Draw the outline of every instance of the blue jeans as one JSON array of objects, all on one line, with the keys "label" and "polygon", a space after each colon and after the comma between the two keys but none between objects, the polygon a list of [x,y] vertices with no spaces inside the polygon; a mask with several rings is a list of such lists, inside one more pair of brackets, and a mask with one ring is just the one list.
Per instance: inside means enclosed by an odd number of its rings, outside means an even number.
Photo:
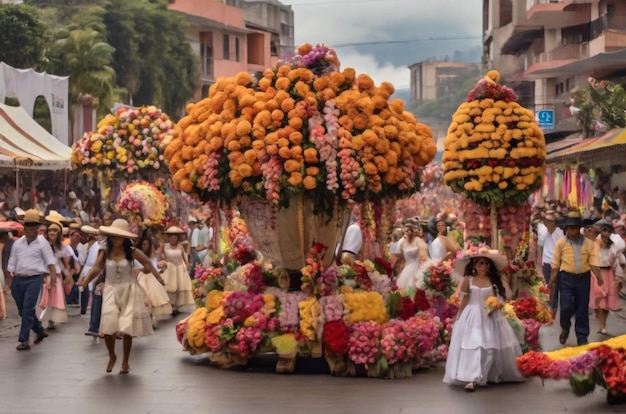
[{"label": "blue jeans", "polygon": [[29,333],[31,329],[38,335],[43,334],[43,328],[39,319],[37,318],[35,310],[37,303],[43,284],[43,275],[28,277],[13,277],[11,285],[12,298],[14,298],[19,314],[22,319],[18,342],[29,342]]},{"label": "blue jeans", "polygon": [[571,324],[571,317],[575,315],[575,331],[578,345],[587,344],[589,333],[589,314],[590,280],[590,272],[578,275],[562,271],[559,276],[560,284],[560,324],[562,329],[569,331]]},{"label": "blue jeans", "polygon": [[[80,314],[86,314],[89,298],[89,288],[86,286],[83,291],[80,295]],[[67,297],[67,304],[77,304],[79,296],[79,289],[77,285],[74,285],[71,290]]]},{"label": "blue jeans", "polygon": [[[550,305],[552,309],[556,310],[558,306],[559,300],[559,284],[560,282],[558,272],[556,277],[557,277],[551,297],[551,301]],[[542,263],[542,271],[546,284],[550,283],[551,277],[551,263]]]},{"label": "blue jeans", "polygon": [[95,295],[94,293],[93,297],[91,311],[89,326],[88,330],[91,332],[99,332],[99,328],[101,316],[102,307],[103,299],[102,295]]}]

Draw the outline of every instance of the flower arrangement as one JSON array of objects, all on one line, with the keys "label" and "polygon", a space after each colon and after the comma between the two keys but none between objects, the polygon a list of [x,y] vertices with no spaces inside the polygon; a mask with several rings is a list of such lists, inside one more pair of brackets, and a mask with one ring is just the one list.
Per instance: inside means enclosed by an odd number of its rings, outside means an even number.
[{"label": "flower arrangement", "polygon": [[504,85],[499,84],[500,74],[493,70],[487,73],[469,94],[466,102],[461,104],[454,115],[444,142],[444,180],[455,192],[462,193],[467,198],[481,205],[516,205],[525,202],[532,193],[542,186],[546,157],[545,139],[542,131],[535,120],[533,112],[519,105],[515,93]]},{"label": "flower arrangement", "polygon": [[323,260],[327,247],[320,243],[314,243],[309,250],[305,260],[306,264],[301,270],[302,276],[301,280],[302,282],[301,288],[304,290],[311,288],[314,294],[321,296],[326,296],[332,293],[334,289],[338,286],[338,280],[336,276],[336,271],[330,271],[324,272]]},{"label": "flower arrangement", "polygon": [[325,323],[324,327],[322,341],[325,348],[332,353],[339,355],[343,355],[347,353],[349,349],[350,332],[348,326],[341,320],[336,320]]},{"label": "flower arrangement", "polygon": [[132,176],[144,170],[160,170],[164,163],[163,151],[171,141],[175,123],[168,116],[155,106],[144,106],[140,108],[121,107],[112,115],[108,115],[99,122],[95,131],[85,133],[81,139],[73,145],[72,150],[71,160],[75,168],[87,171],[96,170],[112,170]]},{"label": "flower arrangement", "polygon": [[386,322],[388,318],[385,302],[382,296],[376,292],[356,291],[358,292],[348,293],[344,294],[345,301],[344,306],[344,319],[347,323],[352,324],[368,321],[374,321],[378,323],[382,323]]},{"label": "flower arrangement", "polygon": [[497,297],[492,295],[487,298],[487,299],[485,303],[487,314],[490,315],[497,310],[503,309],[502,308],[504,304],[500,301],[501,300]]},{"label": "flower arrangement", "polygon": [[453,276],[454,269],[451,261],[435,260],[424,273],[423,281],[425,290],[432,296],[442,295],[448,298],[455,292],[458,284],[456,280]]},{"label": "flower arrangement", "polygon": [[379,347],[381,332],[381,325],[375,321],[358,322],[353,325],[348,342],[348,357],[356,364],[363,364],[367,366],[375,363],[379,355]]},{"label": "flower arrangement", "polygon": [[415,176],[418,170],[433,159],[436,149],[430,128],[416,121],[399,100],[389,100],[395,89],[387,82],[377,87],[368,75],[355,73],[354,69],[339,70],[339,62],[333,50],[323,45],[313,46],[306,44],[298,48],[296,57],[274,68],[265,70],[258,78],[244,71],[231,78],[220,79],[210,88],[208,97],[187,107],[187,115],[176,125],[172,142],[165,150],[165,158],[169,163],[175,188],[199,195],[202,200],[228,203],[243,194],[261,197],[278,206],[288,205],[291,194],[303,194],[314,203],[316,212],[325,212],[337,202],[344,203],[348,200],[395,198],[415,189]]},{"label": "flower arrangement", "polygon": [[126,185],[120,194],[116,206],[118,213],[124,216],[137,218],[138,222],[148,226],[155,224],[162,224],[168,207],[163,193],[152,184],[142,180],[137,180]]},{"label": "flower arrangement", "polygon": [[[538,376],[544,379],[569,379],[573,392],[577,395],[584,395],[592,391],[597,383],[603,384],[612,395],[626,393],[626,336],[620,336],[602,342],[592,343],[581,346],[564,348],[557,351],[543,353],[531,351],[517,358],[516,364],[523,376]],[[600,375],[601,381],[594,377]]]}]

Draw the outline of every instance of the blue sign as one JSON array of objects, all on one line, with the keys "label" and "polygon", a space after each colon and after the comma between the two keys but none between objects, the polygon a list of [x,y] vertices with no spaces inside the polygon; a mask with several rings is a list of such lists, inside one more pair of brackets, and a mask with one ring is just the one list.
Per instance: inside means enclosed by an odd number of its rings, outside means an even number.
[{"label": "blue sign", "polygon": [[550,129],[554,129],[554,109],[546,109],[542,110],[538,110],[536,113],[536,119],[538,123],[540,128],[544,130]]}]

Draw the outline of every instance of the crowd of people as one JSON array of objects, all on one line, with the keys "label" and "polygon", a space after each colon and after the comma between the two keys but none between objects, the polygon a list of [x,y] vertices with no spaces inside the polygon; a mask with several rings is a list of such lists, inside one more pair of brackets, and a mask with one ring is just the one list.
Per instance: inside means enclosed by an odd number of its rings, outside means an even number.
[{"label": "crowd of people", "polygon": [[[133,338],[151,334],[158,326],[158,320],[192,311],[195,307],[191,283],[195,266],[211,259],[211,228],[191,216],[188,231],[173,224],[163,231],[146,229],[139,234],[133,231],[129,222],[110,213],[103,214],[102,219],[83,224],[80,216],[68,217],[52,209],[46,214],[36,209],[22,210],[14,207],[3,219],[14,219],[13,225],[0,228],[0,250],[3,258],[0,279],[0,318],[6,317],[4,295],[12,295],[22,320],[16,350],[28,351],[32,344],[39,344],[68,319],[68,310],[73,308],[82,315],[91,312],[85,335],[104,338],[109,354],[109,362],[105,371],[111,372],[116,362],[115,343],[117,338],[123,341],[123,355],[120,373],[125,374],[130,370],[129,359]],[[34,342],[30,341],[30,330],[35,334]]]}]

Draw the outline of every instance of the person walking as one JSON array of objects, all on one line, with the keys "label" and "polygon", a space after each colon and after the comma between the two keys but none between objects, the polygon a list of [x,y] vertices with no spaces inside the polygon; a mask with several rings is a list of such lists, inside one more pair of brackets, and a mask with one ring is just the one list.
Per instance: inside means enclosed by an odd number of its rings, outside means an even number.
[{"label": "person walking", "polygon": [[[63,323],[67,322],[67,314],[65,300],[64,284],[57,284],[52,286],[50,282],[50,276],[44,277],[44,285],[39,305],[40,313],[39,318],[43,326],[47,326],[47,330],[56,330],[56,323]],[[72,253],[70,247],[62,243],[62,237],[63,227],[61,223],[52,221],[47,216],[49,223],[46,237],[52,248],[56,259],[55,269],[57,274],[62,275],[66,283],[69,283],[71,276],[68,270],[69,264],[69,259]]]},{"label": "person walking", "polygon": [[171,226],[165,232],[169,241],[163,246],[162,257],[167,263],[166,268],[163,273],[163,279],[165,282],[165,288],[168,293],[172,310],[172,315],[175,316],[179,314],[182,308],[192,308],[195,304],[192,293],[192,285],[188,273],[188,268],[187,255],[180,242],[180,237],[184,234],[184,230],[176,226]]},{"label": "person walking", "polygon": [[41,225],[39,211],[30,209],[25,212],[23,223],[24,227],[24,235],[13,243],[7,267],[10,277],[9,285],[21,319],[21,323],[17,351],[30,350],[29,335],[31,328],[37,336],[34,343],[38,344],[48,335],[36,315],[36,305],[43,284],[44,274],[50,274],[50,286],[57,286],[56,259],[49,243],[43,236],[37,236],[37,229]]},{"label": "person walking", "polygon": [[[105,277],[105,271],[102,271],[94,281],[84,287],[81,293],[81,314],[86,313],[90,291],[92,300],[89,325],[85,335],[95,337],[99,336],[99,330],[102,307],[102,294],[104,289]],[[86,236],[86,240],[80,252],[81,259],[83,266],[78,280],[84,279],[89,273],[91,269],[96,263],[100,249],[99,242],[100,233],[98,229],[89,225],[83,225],[81,228],[81,233]]]},{"label": "person walking", "polygon": [[552,260],[550,281],[548,287],[553,293],[558,279],[560,294],[560,320],[561,332],[559,336],[559,341],[562,345],[566,343],[570,332],[572,316],[575,316],[575,331],[578,345],[584,345],[588,343],[589,329],[589,305],[591,282],[591,271],[595,275],[597,284],[601,286],[604,282],[598,266],[593,266],[594,261],[595,242],[581,234],[583,222],[579,212],[569,212],[566,217],[564,224],[566,237],[560,239],[556,244]]},{"label": "person walking", "polygon": [[[135,261],[136,270],[138,274],[137,278],[140,285],[145,291],[151,306],[150,312],[151,314],[153,329],[157,329],[158,325],[158,320],[171,316],[173,310],[171,305],[169,296],[163,285],[149,271],[145,273],[139,262]],[[167,267],[167,262],[163,260],[159,260],[159,256],[155,248],[151,237],[146,236],[141,238],[138,244],[138,248],[145,254],[159,272],[163,272]]]},{"label": "person walking", "polygon": [[626,246],[623,240],[620,236],[613,233],[613,225],[605,220],[601,220],[595,224],[600,228],[600,236],[595,243],[595,253],[591,261],[594,266],[598,267],[603,281],[600,286],[595,275],[591,276],[591,286],[589,307],[594,310],[599,327],[598,334],[608,335],[606,323],[609,311],[616,312],[621,310],[618,291],[615,276],[615,268],[618,256],[622,254]]},{"label": "person walking", "polygon": [[128,374],[130,370],[129,359],[132,347],[133,337],[147,336],[153,333],[146,294],[139,284],[133,270],[133,264],[135,259],[145,268],[150,270],[157,280],[162,280],[160,275],[151,262],[141,250],[132,247],[131,239],[136,239],[137,235],[131,232],[129,222],[123,219],[117,219],[109,226],[101,226],[98,231],[107,237],[100,250],[96,262],[84,279],[79,280],[78,285],[84,287],[106,268],[106,277],[103,295],[103,300],[100,330],[104,335],[105,342],[109,356],[106,372],[111,372],[116,362],[115,345],[116,337],[121,334],[123,342],[123,358],[119,374]]},{"label": "person walking", "polygon": [[[539,262],[542,264],[542,271],[545,284],[549,285],[551,274],[551,265],[555,247],[558,240],[564,237],[564,233],[560,228],[556,226],[556,214],[552,211],[548,211],[544,217],[543,222],[538,224],[537,229],[538,239],[537,241]],[[555,318],[558,306],[559,290],[558,282],[555,286],[550,302],[552,310],[552,317]]]},{"label": "person walking", "polygon": [[518,338],[500,309],[488,310],[486,304],[488,299],[493,296],[498,302],[504,304],[506,293],[500,272],[506,267],[508,260],[496,251],[485,248],[476,253],[456,260],[454,264],[455,271],[464,276],[459,292],[461,303],[452,332],[443,382],[453,385],[464,385],[467,392],[473,392],[476,386],[486,386],[488,382],[515,382],[525,380],[516,367],[516,357],[523,355]]}]

